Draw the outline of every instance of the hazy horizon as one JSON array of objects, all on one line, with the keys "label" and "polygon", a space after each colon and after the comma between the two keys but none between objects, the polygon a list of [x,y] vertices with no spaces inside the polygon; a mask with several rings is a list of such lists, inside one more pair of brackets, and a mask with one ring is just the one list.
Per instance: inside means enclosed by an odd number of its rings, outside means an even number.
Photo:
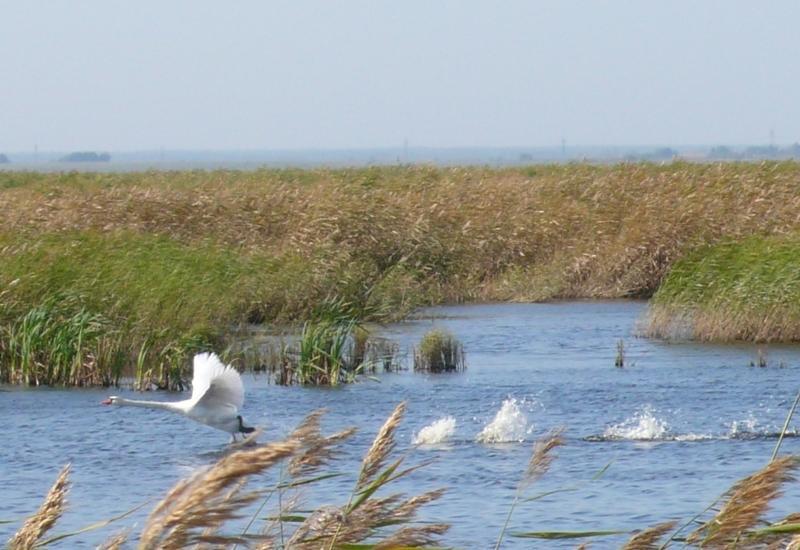
[{"label": "hazy horizon", "polygon": [[360,1],[239,2],[227,5],[207,1],[143,2],[132,4],[94,0],[55,4],[42,0],[4,5],[0,36],[8,84],[0,89],[0,153],[91,150],[117,152],[170,151],[321,151],[414,148],[447,149],[502,149],[568,147],[630,147],[789,144],[800,141],[800,102],[795,101],[800,75],[790,67],[800,39],[794,27],[800,18],[800,5],[786,0],[763,5],[746,2],[599,3],[510,1],[500,4],[470,1],[383,3]]}]

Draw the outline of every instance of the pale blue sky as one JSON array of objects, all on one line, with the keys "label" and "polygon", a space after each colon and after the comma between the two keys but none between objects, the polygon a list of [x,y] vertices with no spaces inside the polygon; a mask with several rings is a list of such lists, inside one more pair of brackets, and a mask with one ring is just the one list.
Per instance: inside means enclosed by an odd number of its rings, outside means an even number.
[{"label": "pale blue sky", "polygon": [[405,137],[414,146],[558,146],[563,135],[570,145],[738,144],[767,142],[772,128],[778,143],[800,142],[800,2],[682,1],[579,2],[575,1],[286,1],[62,1],[0,0],[0,151],[46,150],[229,149],[360,148],[402,145]]}]

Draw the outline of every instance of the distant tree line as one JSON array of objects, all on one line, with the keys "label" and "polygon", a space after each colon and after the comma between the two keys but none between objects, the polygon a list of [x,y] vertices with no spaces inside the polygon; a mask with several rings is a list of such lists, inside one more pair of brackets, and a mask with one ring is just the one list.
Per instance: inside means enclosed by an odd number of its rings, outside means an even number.
[{"label": "distant tree line", "polygon": [[108,162],[111,157],[109,153],[99,153],[91,151],[86,151],[82,152],[74,152],[64,156],[59,159],[60,162]]}]

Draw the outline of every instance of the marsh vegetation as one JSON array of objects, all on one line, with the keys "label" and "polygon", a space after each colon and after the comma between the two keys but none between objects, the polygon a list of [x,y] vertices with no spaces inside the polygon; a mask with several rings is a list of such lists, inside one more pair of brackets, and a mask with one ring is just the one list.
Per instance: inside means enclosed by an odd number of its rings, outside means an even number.
[{"label": "marsh vegetation", "polygon": [[[719,339],[797,340],[797,300],[791,300],[797,274],[769,258],[792,255],[800,197],[796,192],[800,165],[789,163],[649,164],[541,166],[513,169],[402,167],[326,170],[195,171],[107,174],[2,172],[0,180],[0,380],[36,384],[108,384],[135,373],[141,385],[178,388],[189,357],[199,349],[225,349],[238,329],[252,323],[305,323],[319,304],[332,295],[353,305],[362,320],[397,320],[422,305],[484,301],[533,301],[560,298],[650,297],[666,281],[658,295],[651,334],[662,334],[672,321],[690,319],[697,338]],[[728,275],[724,293],[712,280],[714,262]],[[755,285],[740,284],[746,266]]]}]

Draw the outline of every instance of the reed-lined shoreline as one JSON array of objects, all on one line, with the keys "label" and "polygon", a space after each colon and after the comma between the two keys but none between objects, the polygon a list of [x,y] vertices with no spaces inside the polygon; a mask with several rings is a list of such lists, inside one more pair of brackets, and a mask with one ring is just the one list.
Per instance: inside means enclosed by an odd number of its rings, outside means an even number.
[{"label": "reed-lined shoreline", "polygon": [[[73,367],[64,384],[114,384],[115,373],[155,367],[158,380],[174,380],[198,348],[226,348],[236,327],[251,323],[301,322],[309,319],[318,304],[333,297],[352,305],[362,320],[400,319],[419,306],[447,303],[653,296],[675,262],[708,249],[711,245],[793,234],[800,225],[800,163],[770,163],[648,164],[537,166],[510,169],[409,167],[296,170],[146,172],[113,174],[2,172],[0,185],[0,380],[31,383],[17,368],[22,319],[46,319],[38,334],[43,345]],[[767,303],[775,321],[762,331],[731,328],[709,336],[714,339],[796,340],[797,335],[780,327],[794,323],[796,304],[779,310]],[[669,304],[662,292],[657,302],[671,319],[682,316],[692,303]],[[74,338],[57,350],[74,333],[91,337],[76,348]]]}]

